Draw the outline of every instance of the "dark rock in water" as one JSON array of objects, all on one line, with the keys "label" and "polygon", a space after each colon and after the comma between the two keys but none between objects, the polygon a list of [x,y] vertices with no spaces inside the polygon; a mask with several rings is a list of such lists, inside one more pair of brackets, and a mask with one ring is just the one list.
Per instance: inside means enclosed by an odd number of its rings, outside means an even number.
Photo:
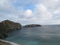
[{"label": "dark rock in water", "polygon": [[9,20],[5,20],[5,21],[0,22],[0,38],[4,38],[8,36],[8,32],[10,32],[16,30],[20,30],[21,28],[21,24],[10,21]]},{"label": "dark rock in water", "polygon": [[26,25],[22,27],[26,28],[30,27],[28,28],[33,27],[41,27],[41,25],[37,24],[29,24],[31,25]]}]

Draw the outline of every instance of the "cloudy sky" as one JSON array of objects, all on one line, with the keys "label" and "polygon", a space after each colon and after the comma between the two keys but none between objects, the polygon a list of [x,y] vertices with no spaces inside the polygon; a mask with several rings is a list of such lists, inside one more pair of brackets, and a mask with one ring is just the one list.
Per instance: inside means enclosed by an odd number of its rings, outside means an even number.
[{"label": "cloudy sky", "polygon": [[60,24],[60,0],[0,0],[0,21],[6,20],[6,19],[10,20],[21,23],[22,25],[27,24],[33,24],[31,23],[36,24],[40,24],[44,25],[49,24]]}]

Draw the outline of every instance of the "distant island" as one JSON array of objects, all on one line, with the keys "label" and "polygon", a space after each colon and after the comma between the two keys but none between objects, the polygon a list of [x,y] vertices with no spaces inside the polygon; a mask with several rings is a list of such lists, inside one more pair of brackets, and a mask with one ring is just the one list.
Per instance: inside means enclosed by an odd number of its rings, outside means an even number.
[{"label": "distant island", "polygon": [[30,27],[28,28],[35,27],[41,27],[41,25],[37,24],[28,24],[30,25],[26,25],[22,27],[26,28]]},{"label": "distant island", "polygon": [[16,30],[20,30],[21,28],[21,24],[17,23],[14,22],[9,20],[5,20],[5,21],[0,22],[0,39],[3,38],[7,37],[9,32]]}]

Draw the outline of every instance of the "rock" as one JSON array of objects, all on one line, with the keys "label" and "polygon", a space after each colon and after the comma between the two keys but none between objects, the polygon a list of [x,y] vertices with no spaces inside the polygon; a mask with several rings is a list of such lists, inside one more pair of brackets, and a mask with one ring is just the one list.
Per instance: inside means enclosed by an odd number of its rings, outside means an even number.
[{"label": "rock", "polygon": [[21,28],[21,24],[10,21],[9,20],[5,20],[5,21],[0,22],[0,38],[4,38],[8,36],[8,32],[10,32],[16,30],[20,30]]},{"label": "rock", "polygon": [[24,28],[31,27],[29,28],[34,27],[41,27],[41,25],[37,24],[32,24],[23,26]]}]

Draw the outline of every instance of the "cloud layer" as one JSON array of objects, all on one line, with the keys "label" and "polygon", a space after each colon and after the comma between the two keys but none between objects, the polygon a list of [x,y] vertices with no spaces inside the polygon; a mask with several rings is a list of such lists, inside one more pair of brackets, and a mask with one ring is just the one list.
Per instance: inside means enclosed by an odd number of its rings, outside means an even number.
[{"label": "cloud layer", "polygon": [[60,0],[24,0],[26,1],[22,0],[0,0],[0,21],[8,19],[10,20],[24,24],[36,23],[37,24],[60,24]]}]

